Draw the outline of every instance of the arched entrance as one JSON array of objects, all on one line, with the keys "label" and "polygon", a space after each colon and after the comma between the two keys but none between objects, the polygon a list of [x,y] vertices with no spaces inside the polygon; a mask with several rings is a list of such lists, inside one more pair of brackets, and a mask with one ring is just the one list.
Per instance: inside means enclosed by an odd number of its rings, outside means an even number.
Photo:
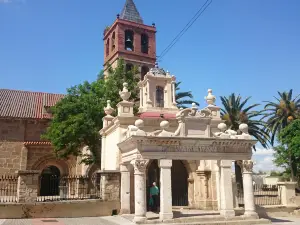
[{"label": "arched entrance", "polygon": [[[172,205],[175,206],[188,206],[188,174],[186,169],[182,161],[180,160],[173,160],[172,163],[171,175],[172,185]],[[149,204],[149,191],[151,186],[153,182],[156,182],[158,187],[160,188],[160,170],[158,164],[158,160],[154,160],[148,165],[146,186],[147,188],[147,207]]]},{"label": "arched entrance", "polygon": [[54,196],[59,195],[59,189],[60,175],[60,171],[57,167],[53,166],[49,166],[42,171],[40,179],[40,196]]}]

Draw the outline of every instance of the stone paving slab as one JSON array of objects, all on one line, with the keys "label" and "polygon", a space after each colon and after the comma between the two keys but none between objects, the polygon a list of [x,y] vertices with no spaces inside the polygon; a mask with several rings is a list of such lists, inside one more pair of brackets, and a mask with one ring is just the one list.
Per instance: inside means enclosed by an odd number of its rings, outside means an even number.
[{"label": "stone paving slab", "polygon": [[114,216],[116,217],[97,217],[75,218],[63,218],[55,219],[57,218],[37,219],[12,219],[0,221],[0,225],[133,225],[135,224],[119,216]]}]

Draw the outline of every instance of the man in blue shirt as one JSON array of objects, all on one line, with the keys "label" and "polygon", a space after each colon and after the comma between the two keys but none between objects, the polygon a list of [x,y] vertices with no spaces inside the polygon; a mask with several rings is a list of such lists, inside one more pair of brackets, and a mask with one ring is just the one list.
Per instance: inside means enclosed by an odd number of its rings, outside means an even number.
[{"label": "man in blue shirt", "polygon": [[150,205],[153,212],[157,212],[158,211],[159,199],[159,191],[158,187],[157,187],[155,182],[153,182],[153,184],[151,188],[150,189]]}]

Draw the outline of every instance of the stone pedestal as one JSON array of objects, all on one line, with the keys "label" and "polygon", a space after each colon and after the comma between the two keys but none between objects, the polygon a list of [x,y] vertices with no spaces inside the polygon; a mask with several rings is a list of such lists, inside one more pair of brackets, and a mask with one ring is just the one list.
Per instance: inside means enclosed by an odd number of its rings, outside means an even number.
[{"label": "stone pedestal", "polygon": [[220,194],[221,202],[220,207],[221,205],[220,215],[226,217],[234,217],[235,215],[234,209],[233,206],[233,195],[232,188],[231,169],[232,164],[231,160],[222,160],[220,165],[221,169],[220,173]]},{"label": "stone pedestal", "polygon": [[101,177],[100,182],[101,196],[102,200],[107,201],[119,201],[120,199],[120,172],[118,171],[101,171],[97,173],[99,173]]},{"label": "stone pedestal", "polygon": [[128,168],[129,165],[120,165],[121,177],[121,209],[120,213],[123,214],[130,214],[130,172]]},{"label": "stone pedestal", "polygon": [[171,178],[171,174],[172,160],[168,160],[164,159],[159,161],[160,173],[160,189],[161,187],[160,194],[160,219],[162,220],[171,219],[173,218],[172,205],[172,190],[171,183],[172,185]]},{"label": "stone pedestal", "polygon": [[38,186],[39,182],[39,172],[41,171],[33,170],[21,170],[17,171],[18,176],[17,193],[17,198],[19,203],[23,203],[36,202],[37,198]]},{"label": "stone pedestal", "polygon": [[146,185],[145,174],[146,166],[148,162],[147,160],[139,159],[132,161],[132,163],[134,167],[134,175],[135,195],[135,212],[134,221],[137,222],[142,222],[146,220],[146,209],[147,211],[146,202]]},{"label": "stone pedestal", "polygon": [[280,182],[278,183],[279,189],[279,193],[281,197],[281,203],[283,206],[290,207],[297,207],[297,205],[295,201],[296,199],[295,189],[297,184],[296,182]]},{"label": "stone pedestal", "polygon": [[243,179],[244,199],[244,203],[245,211],[244,215],[246,216],[257,217],[258,219],[258,216],[255,210],[254,196],[253,183],[253,179],[252,175],[253,169],[253,161],[249,160],[245,160],[242,162],[242,166],[241,166],[243,174]]}]

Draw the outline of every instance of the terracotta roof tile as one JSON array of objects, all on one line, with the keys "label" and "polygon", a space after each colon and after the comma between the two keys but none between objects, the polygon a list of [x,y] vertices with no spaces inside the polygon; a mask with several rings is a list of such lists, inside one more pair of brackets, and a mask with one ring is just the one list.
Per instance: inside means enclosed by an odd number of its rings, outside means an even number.
[{"label": "terracotta roof tile", "polygon": [[52,94],[48,93],[34,92],[14,90],[4,89],[0,89],[0,117],[26,118],[40,119],[47,118],[51,118],[51,116],[46,112],[45,107],[50,107],[55,105],[65,95],[61,94]]}]

